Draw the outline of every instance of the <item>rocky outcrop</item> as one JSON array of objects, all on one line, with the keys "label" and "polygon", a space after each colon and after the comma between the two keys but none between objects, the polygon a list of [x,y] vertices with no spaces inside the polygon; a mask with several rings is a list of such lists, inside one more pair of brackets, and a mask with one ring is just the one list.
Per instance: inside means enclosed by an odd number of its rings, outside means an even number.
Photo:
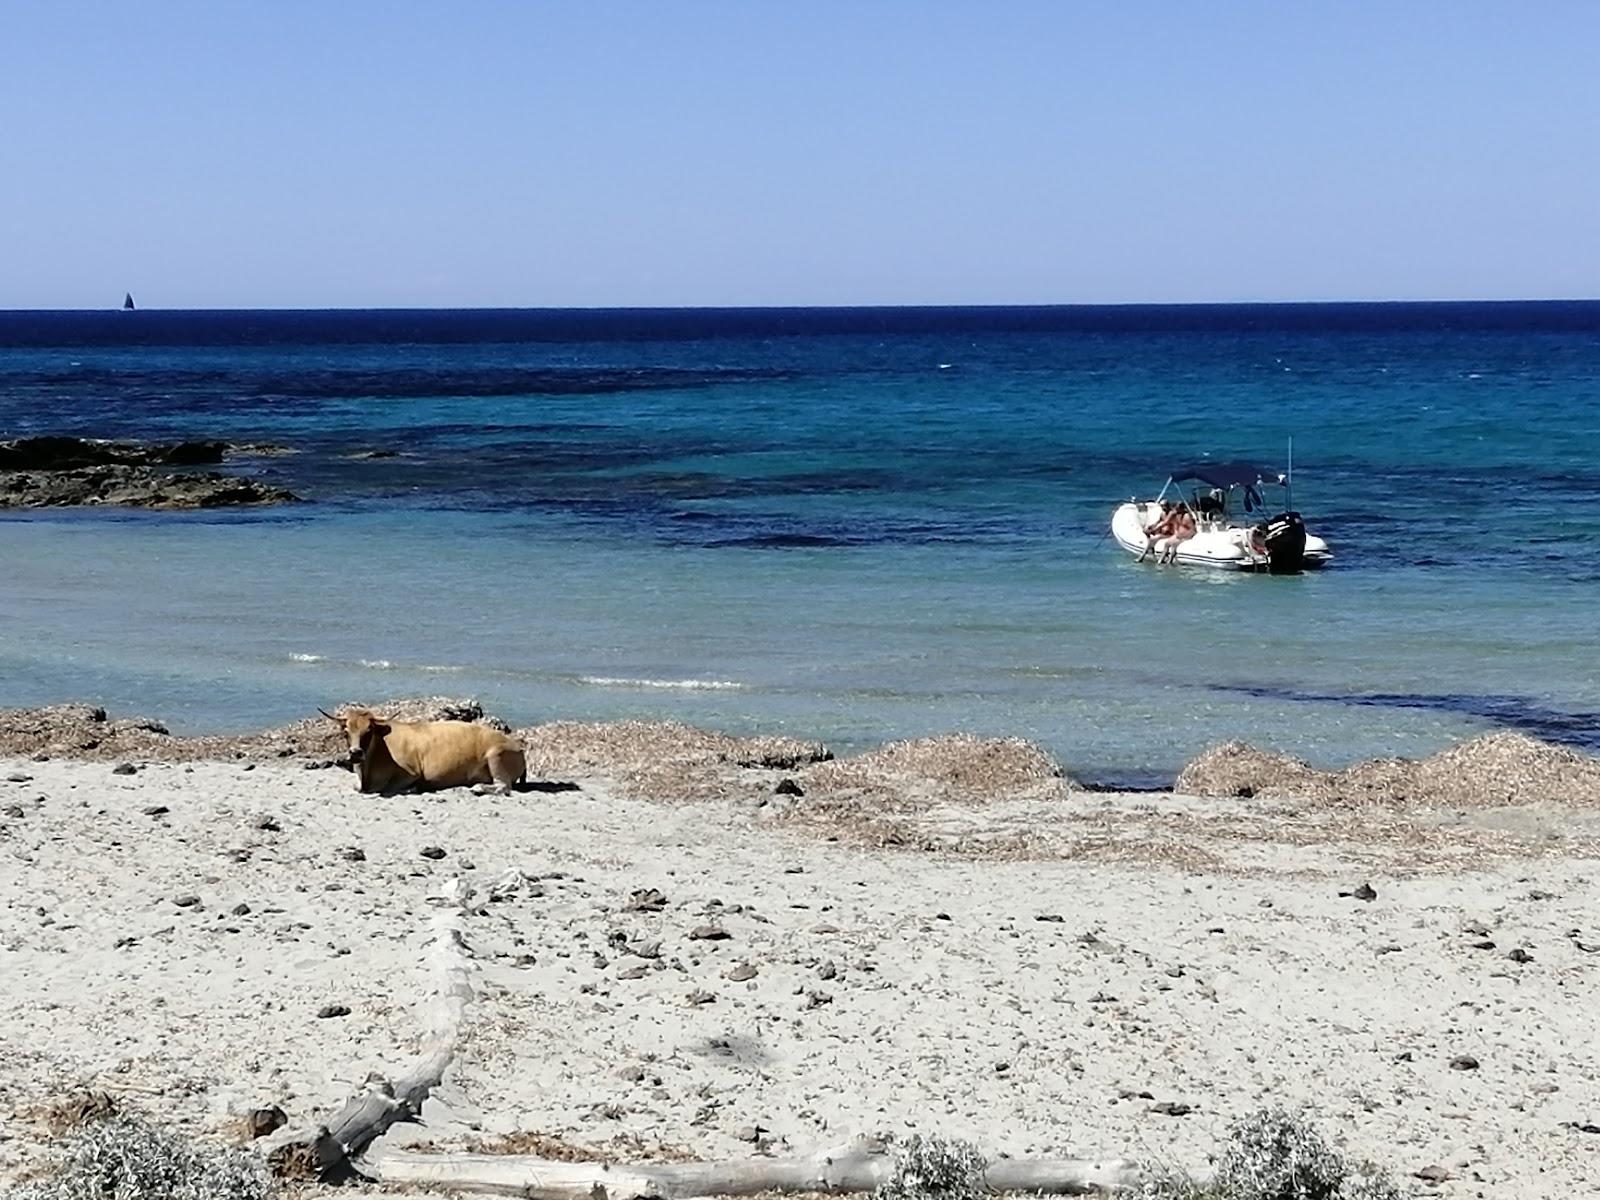
[{"label": "rocky outcrop", "polygon": [[169,473],[142,467],[107,466],[75,470],[0,473],[0,507],[31,508],[86,506],[117,506],[159,509],[191,509],[290,503],[300,499],[294,493],[250,478],[224,475],[216,472]]},{"label": "rocky outcrop", "polygon": [[1213,747],[1187,765],[1176,781],[1175,791],[1202,795],[1301,799],[1348,806],[1413,804],[1428,807],[1489,807],[1552,803],[1600,808],[1600,759],[1516,733],[1500,732],[1480,736],[1423,759],[1382,758],[1363,761],[1339,771],[1318,771],[1302,761],[1234,742]]},{"label": "rocky outcrop", "polygon": [[0,471],[60,471],[102,466],[193,466],[221,464],[229,450],[228,444],[221,441],[187,441],[175,443],[148,443],[120,442],[64,436],[42,436],[0,442]]},{"label": "rocky outcrop", "polygon": [[167,509],[187,509],[287,503],[299,499],[293,493],[252,478],[180,469],[221,463],[235,449],[222,441],[191,441],[175,443],[130,443],[68,437],[46,436],[0,442],[0,507],[122,506]]}]

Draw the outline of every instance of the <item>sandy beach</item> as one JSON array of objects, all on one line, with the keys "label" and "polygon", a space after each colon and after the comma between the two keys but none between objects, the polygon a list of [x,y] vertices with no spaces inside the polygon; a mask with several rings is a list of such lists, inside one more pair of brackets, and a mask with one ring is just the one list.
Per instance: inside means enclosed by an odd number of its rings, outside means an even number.
[{"label": "sandy beach", "polygon": [[[543,791],[364,797],[339,769],[305,769],[316,760],[152,761],[19,756],[0,761],[0,970],[12,1005],[0,1078],[0,1170],[10,1176],[42,1160],[45,1106],[81,1088],[109,1093],[119,1106],[206,1136],[224,1136],[248,1109],[280,1104],[294,1125],[325,1119],[375,1071],[392,1077],[417,1050],[434,990],[429,945],[440,888],[458,879],[470,895],[460,920],[474,987],[460,1055],[418,1125],[398,1128],[387,1141],[464,1148],[534,1134],[622,1159],[803,1154],[862,1133],[919,1131],[969,1139],[989,1154],[1123,1156],[1202,1168],[1230,1119],[1271,1103],[1304,1105],[1338,1146],[1440,1195],[1573,1196],[1595,1181],[1600,1061],[1589,1000],[1600,965],[1600,810],[1551,801],[1462,807],[1088,792],[1037,778],[986,796],[951,784],[960,772],[912,780],[929,762],[900,750],[902,772],[865,787],[861,763],[742,766],[724,753],[720,788],[597,758],[616,732],[545,738]],[[968,768],[1017,767],[1018,746],[965,745]],[[558,768],[554,745],[584,746]],[[1408,1178],[1430,1166],[1442,1184]]]}]

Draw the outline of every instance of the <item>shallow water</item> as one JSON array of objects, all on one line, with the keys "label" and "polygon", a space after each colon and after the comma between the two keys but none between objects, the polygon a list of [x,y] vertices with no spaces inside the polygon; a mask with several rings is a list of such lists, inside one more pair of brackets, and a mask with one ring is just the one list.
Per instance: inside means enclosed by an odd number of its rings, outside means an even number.
[{"label": "shallow water", "polygon": [[[1375,753],[1422,753],[1485,727],[1508,726],[1600,750],[1594,505],[1600,486],[1600,304],[1095,310],[853,310],[793,314],[0,314],[0,431],[275,441],[299,452],[243,463],[307,497],[309,504],[246,514],[29,513],[0,518],[0,704],[90,699],[191,730],[257,727],[351,696],[472,692],[515,721],[646,715],[820,737],[841,748],[956,728],[1036,738],[1089,778],[1154,783],[1210,742],[1239,736],[1332,764]],[[1159,488],[1172,464],[1204,455],[1282,462],[1293,435],[1296,505],[1339,556],[1328,571],[1285,579],[1231,576],[1137,564],[1102,537],[1115,502]],[[372,447],[399,457],[351,460]]]}]

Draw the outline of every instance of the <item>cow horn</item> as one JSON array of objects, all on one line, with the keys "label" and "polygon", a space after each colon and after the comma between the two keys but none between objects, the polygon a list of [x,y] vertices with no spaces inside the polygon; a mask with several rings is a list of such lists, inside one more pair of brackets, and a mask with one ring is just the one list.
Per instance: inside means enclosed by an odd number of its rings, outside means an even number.
[{"label": "cow horn", "polygon": [[318,707],[317,711],[330,720],[341,724],[343,723],[341,719],[325,711]]}]

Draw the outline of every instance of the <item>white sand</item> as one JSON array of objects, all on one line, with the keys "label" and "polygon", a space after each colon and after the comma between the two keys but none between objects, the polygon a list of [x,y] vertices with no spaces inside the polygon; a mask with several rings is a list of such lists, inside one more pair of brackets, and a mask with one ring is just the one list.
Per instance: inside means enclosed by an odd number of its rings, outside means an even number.
[{"label": "white sand", "polygon": [[[1083,796],[1073,812],[1016,805],[938,814],[936,824],[973,833],[1051,825],[1077,861],[986,860],[857,847],[723,803],[671,807],[613,797],[599,781],[556,795],[358,797],[347,774],[281,765],[154,765],[122,778],[103,763],[0,761],[0,812],[0,975],[8,1007],[0,1031],[0,1177],[38,1158],[46,1134],[26,1113],[78,1086],[109,1090],[133,1107],[197,1130],[219,1130],[229,1112],[277,1102],[299,1123],[329,1113],[373,1071],[394,1072],[415,1049],[429,987],[427,895],[457,873],[482,890],[509,872],[560,873],[464,919],[478,971],[466,1051],[414,1139],[536,1131],[640,1158],[663,1144],[701,1157],[749,1155],[748,1127],[759,1126],[773,1153],[804,1152],[859,1132],[915,1129],[969,1138],[991,1153],[1131,1155],[1200,1166],[1231,1118],[1267,1103],[1307,1104],[1335,1141],[1404,1175],[1435,1163],[1454,1173],[1440,1194],[1574,1197],[1600,1180],[1600,1137],[1562,1125],[1600,1121],[1600,921],[1595,817],[1557,811],[1397,817],[1353,833],[1315,813],[1188,798]],[[614,935],[660,942],[660,960],[641,959],[607,944]],[[666,893],[661,914],[622,912],[634,888]],[[1370,904],[1337,893],[1369,877],[1380,895]],[[1473,949],[1468,922],[1482,921],[1495,949]],[[1194,1105],[1187,1117],[1150,1112],[1159,1100]],[[726,941],[690,939],[706,923],[726,929]],[[759,972],[743,983],[724,976],[746,961]],[[353,1012],[319,1020],[330,1002]]]}]

